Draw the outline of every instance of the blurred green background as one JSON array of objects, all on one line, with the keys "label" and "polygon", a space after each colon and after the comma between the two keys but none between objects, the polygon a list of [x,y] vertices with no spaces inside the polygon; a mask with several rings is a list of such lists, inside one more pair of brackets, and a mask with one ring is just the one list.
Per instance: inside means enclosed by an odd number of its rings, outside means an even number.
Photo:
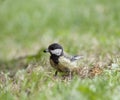
[{"label": "blurred green background", "polygon": [[[113,49],[117,49],[120,48],[120,42],[118,38],[119,38],[120,34],[120,14],[119,12],[120,6],[119,0],[109,1],[111,0],[90,0],[92,1],[87,0],[81,1],[83,0],[28,0],[0,0],[0,41],[1,39],[0,46],[1,51],[0,54],[0,58],[3,59],[8,59],[13,57],[31,54],[35,53],[37,50],[43,47],[47,47],[50,43],[56,42],[60,42],[60,43],[65,46],[66,50],[69,43],[70,43],[80,48],[83,50],[86,48],[91,49],[91,48],[94,44],[95,40],[95,38],[99,45],[99,43],[103,43],[103,45],[110,45],[109,49],[112,49],[112,45],[116,45],[117,47]],[[90,41],[93,40],[93,43]],[[75,50],[70,50],[73,51]]]},{"label": "blurred green background", "polygon": [[[120,88],[119,89],[120,79],[119,80],[120,75],[119,71],[114,71],[108,70],[103,73],[100,77],[96,77],[92,79],[87,78],[82,80],[77,78],[73,79],[72,82],[63,82],[60,80],[53,80],[52,74],[49,73],[54,73],[54,69],[49,69],[50,66],[48,60],[50,56],[42,53],[43,49],[47,48],[50,43],[56,42],[60,43],[69,54],[77,54],[84,55],[85,59],[87,59],[87,63],[85,62],[81,63],[85,66],[90,66],[98,61],[102,62],[101,63],[102,67],[109,67],[107,66],[103,66],[107,61],[107,60],[111,59],[113,64],[111,67],[120,66],[120,59],[118,59],[120,56],[120,0],[0,0],[0,72],[7,69],[6,73],[0,73],[0,100],[27,100],[25,99],[34,100],[57,100],[68,100],[80,100],[80,98],[83,100],[120,100],[119,92]],[[40,67],[40,71],[36,71],[29,74],[24,71],[20,69],[25,66],[31,65],[31,61],[38,64],[34,66]],[[9,70],[13,70],[17,68],[14,78],[10,78],[8,74]]]}]

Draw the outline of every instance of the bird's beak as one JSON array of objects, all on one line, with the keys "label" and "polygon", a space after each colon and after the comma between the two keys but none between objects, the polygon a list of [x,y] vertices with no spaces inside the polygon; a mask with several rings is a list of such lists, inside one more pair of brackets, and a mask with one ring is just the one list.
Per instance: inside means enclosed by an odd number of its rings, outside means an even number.
[{"label": "bird's beak", "polygon": [[50,50],[46,49],[42,52],[46,53],[49,52],[49,51]]}]

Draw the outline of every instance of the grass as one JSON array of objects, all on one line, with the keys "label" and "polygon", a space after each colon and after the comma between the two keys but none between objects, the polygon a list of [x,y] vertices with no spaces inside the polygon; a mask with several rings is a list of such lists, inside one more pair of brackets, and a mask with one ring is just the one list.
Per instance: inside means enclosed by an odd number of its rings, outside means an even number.
[{"label": "grass", "polygon": [[[42,0],[20,0],[22,1],[14,0],[0,0],[0,51],[0,100],[34,100],[32,99],[39,100],[67,100],[65,99],[74,100],[72,99],[79,100],[119,100],[120,98],[119,94],[120,88],[120,71],[119,73],[120,67],[120,29],[119,30],[120,23],[120,12],[119,14],[120,5],[119,7],[120,1],[118,0],[90,0],[92,1],[86,0],[82,1],[78,0]],[[91,68],[97,65],[104,70],[100,75],[96,75],[90,78],[89,77],[83,78],[77,75],[70,81],[62,80],[60,75],[56,80],[53,76],[55,70],[51,68],[48,60],[50,56],[42,52],[47,46],[54,42],[58,42],[64,47],[65,51],[72,55],[77,54],[84,55],[84,59],[80,61],[80,67],[82,68],[86,67]]]}]

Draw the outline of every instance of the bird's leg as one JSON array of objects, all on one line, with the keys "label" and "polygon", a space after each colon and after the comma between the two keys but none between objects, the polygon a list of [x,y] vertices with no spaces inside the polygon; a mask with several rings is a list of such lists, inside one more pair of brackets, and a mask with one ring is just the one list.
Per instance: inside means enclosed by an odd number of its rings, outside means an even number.
[{"label": "bird's leg", "polygon": [[67,71],[67,78],[66,76],[67,80],[71,80],[72,78],[72,73],[69,69],[69,71]]},{"label": "bird's leg", "polygon": [[59,71],[56,71],[54,76],[56,77],[58,72]]}]

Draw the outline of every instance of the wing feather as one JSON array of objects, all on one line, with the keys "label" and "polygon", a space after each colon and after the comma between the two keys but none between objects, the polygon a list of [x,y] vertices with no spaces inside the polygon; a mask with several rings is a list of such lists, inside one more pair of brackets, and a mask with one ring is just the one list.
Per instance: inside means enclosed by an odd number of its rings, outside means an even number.
[{"label": "wing feather", "polygon": [[71,70],[76,67],[77,67],[75,62],[71,62],[70,59],[67,58],[63,56],[59,58],[59,68],[63,71],[67,70]]},{"label": "wing feather", "polygon": [[72,61],[76,61],[83,58],[83,56],[79,55],[71,56],[66,53],[65,52],[64,57],[65,57],[71,60]]}]

